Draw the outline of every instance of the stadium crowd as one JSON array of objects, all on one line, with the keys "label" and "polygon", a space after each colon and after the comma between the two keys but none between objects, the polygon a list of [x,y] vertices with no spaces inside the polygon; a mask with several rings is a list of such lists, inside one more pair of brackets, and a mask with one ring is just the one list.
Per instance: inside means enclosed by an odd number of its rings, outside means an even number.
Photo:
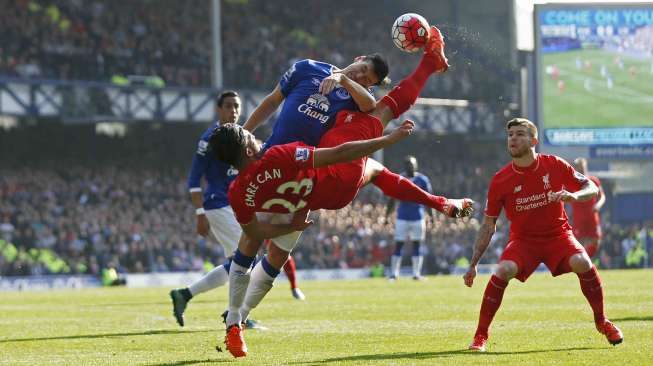
[{"label": "stadium crowd", "polygon": [[[391,42],[390,27],[395,17],[408,9],[420,9],[425,14],[435,14],[435,19],[447,35],[453,66],[447,74],[435,79],[423,92],[422,96],[492,102],[515,100],[510,91],[515,84],[514,75],[506,61],[508,52],[480,41],[478,34],[482,31],[486,39],[507,39],[508,25],[496,24],[472,31],[449,26],[455,18],[467,16],[464,8],[445,2],[430,4],[414,1],[402,4],[386,0],[381,8],[374,0],[354,2],[343,0],[323,1],[322,5],[300,0],[287,0],[282,7],[278,3],[261,0],[226,0],[221,2],[221,21],[224,85],[235,89],[270,90],[295,60],[312,58],[344,67],[358,55],[378,52],[387,57],[391,66],[390,78],[398,80],[413,69],[419,59],[399,51]],[[124,81],[131,75],[160,78],[167,86],[211,86],[211,41],[210,0],[197,0],[193,6],[178,0],[143,1],[22,0],[17,1],[0,0],[0,76],[63,80]],[[471,80],[484,80],[483,84],[472,85]],[[387,11],[370,11],[383,8]]]},{"label": "stadium crowd", "polygon": [[[132,170],[113,167],[92,168],[67,166],[63,169],[32,169],[26,168],[4,169],[0,170],[0,275],[20,275],[58,273],[78,273],[99,274],[103,268],[114,267],[120,272],[156,272],[202,270],[207,265],[221,263],[226,257],[222,247],[195,234],[194,215],[184,179],[185,170],[180,168]],[[358,268],[387,263],[393,247],[393,216],[386,217],[385,199],[377,188],[367,187],[353,204],[339,211],[321,211],[316,214],[316,223],[303,236],[295,253],[298,268]],[[479,204],[476,217],[460,221],[448,219],[438,213],[428,228],[427,240],[421,249],[426,255],[425,268],[426,273],[447,273],[456,265],[463,265],[470,256],[482,209]],[[447,159],[429,161],[419,170],[431,176],[435,192],[457,197],[466,192],[478,202],[484,202],[485,185],[493,171],[483,162],[464,161],[470,170],[457,173]],[[642,265],[643,256],[634,261],[628,255],[636,248],[647,250],[650,258],[653,222],[643,226],[605,225],[605,236],[600,258],[602,267],[615,268]],[[494,239],[495,243],[484,259],[484,263],[494,263],[504,244],[507,226],[501,223]]]}]

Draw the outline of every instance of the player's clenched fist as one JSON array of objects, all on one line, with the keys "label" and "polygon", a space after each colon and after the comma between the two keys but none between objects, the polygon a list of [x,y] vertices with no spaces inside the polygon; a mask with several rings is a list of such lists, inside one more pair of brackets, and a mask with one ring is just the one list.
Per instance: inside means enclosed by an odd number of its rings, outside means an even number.
[{"label": "player's clenched fist", "polygon": [[475,266],[470,266],[470,267],[463,277],[465,285],[469,287],[472,287],[474,279],[475,279],[477,273],[476,268]]}]

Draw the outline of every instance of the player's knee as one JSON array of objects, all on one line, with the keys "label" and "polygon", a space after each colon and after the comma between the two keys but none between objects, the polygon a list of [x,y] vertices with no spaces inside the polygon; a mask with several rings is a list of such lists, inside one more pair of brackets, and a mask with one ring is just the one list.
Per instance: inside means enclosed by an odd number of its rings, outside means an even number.
[{"label": "player's knee", "polygon": [[506,281],[508,281],[516,276],[518,271],[518,267],[516,263],[508,260],[500,261],[497,267],[495,273],[498,277]]},{"label": "player's knee", "polygon": [[281,269],[286,262],[289,256],[289,252],[287,252],[279,248],[272,242],[268,249],[268,261],[271,265],[277,269]]},{"label": "player's knee", "polygon": [[588,271],[592,268],[593,264],[587,254],[583,253],[579,253],[570,257],[569,264],[573,272],[578,273],[584,273]]}]

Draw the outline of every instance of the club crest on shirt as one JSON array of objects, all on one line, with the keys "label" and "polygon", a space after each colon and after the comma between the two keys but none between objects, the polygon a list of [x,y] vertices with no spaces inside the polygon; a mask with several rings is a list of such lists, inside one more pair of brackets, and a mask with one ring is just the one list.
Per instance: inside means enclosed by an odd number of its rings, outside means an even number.
[{"label": "club crest on shirt", "polygon": [[547,174],[543,176],[542,177],[543,182],[544,186],[544,189],[550,189],[551,187],[550,180],[550,176],[551,175]]},{"label": "club crest on shirt", "polygon": [[349,113],[348,112],[346,119],[345,117],[344,123],[350,123],[353,119],[353,114]]},{"label": "club crest on shirt", "polygon": [[307,148],[298,147],[300,148],[296,148],[295,155],[295,160],[299,162],[300,161],[307,161],[309,157],[309,149]]},{"label": "club crest on shirt", "polygon": [[335,92],[337,97],[344,100],[348,99],[351,97],[347,90],[343,88],[337,88]]},{"label": "club crest on shirt", "polygon": [[321,80],[317,78],[312,78],[311,81],[314,86],[318,86],[318,88],[321,83]]},{"label": "club crest on shirt", "polygon": [[515,185],[514,192],[512,193],[517,193],[521,191],[522,189],[522,185],[517,185],[516,187]]},{"label": "club crest on shirt", "polygon": [[233,176],[238,175],[239,171],[236,169],[232,167],[230,167],[227,171],[227,176]]}]

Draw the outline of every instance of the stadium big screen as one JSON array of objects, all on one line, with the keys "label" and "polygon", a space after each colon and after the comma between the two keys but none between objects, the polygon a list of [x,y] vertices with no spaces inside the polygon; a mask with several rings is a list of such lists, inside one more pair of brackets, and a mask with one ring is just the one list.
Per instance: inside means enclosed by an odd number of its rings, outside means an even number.
[{"label": "stadium big screen", "polygon": [[653,152],[653,4],[623,4],[551,4],[536,6],[535,19],[537,74],[537,118],[544,135],[544,143],[552,145],[588,145],[594,149],[600,146]]}]

